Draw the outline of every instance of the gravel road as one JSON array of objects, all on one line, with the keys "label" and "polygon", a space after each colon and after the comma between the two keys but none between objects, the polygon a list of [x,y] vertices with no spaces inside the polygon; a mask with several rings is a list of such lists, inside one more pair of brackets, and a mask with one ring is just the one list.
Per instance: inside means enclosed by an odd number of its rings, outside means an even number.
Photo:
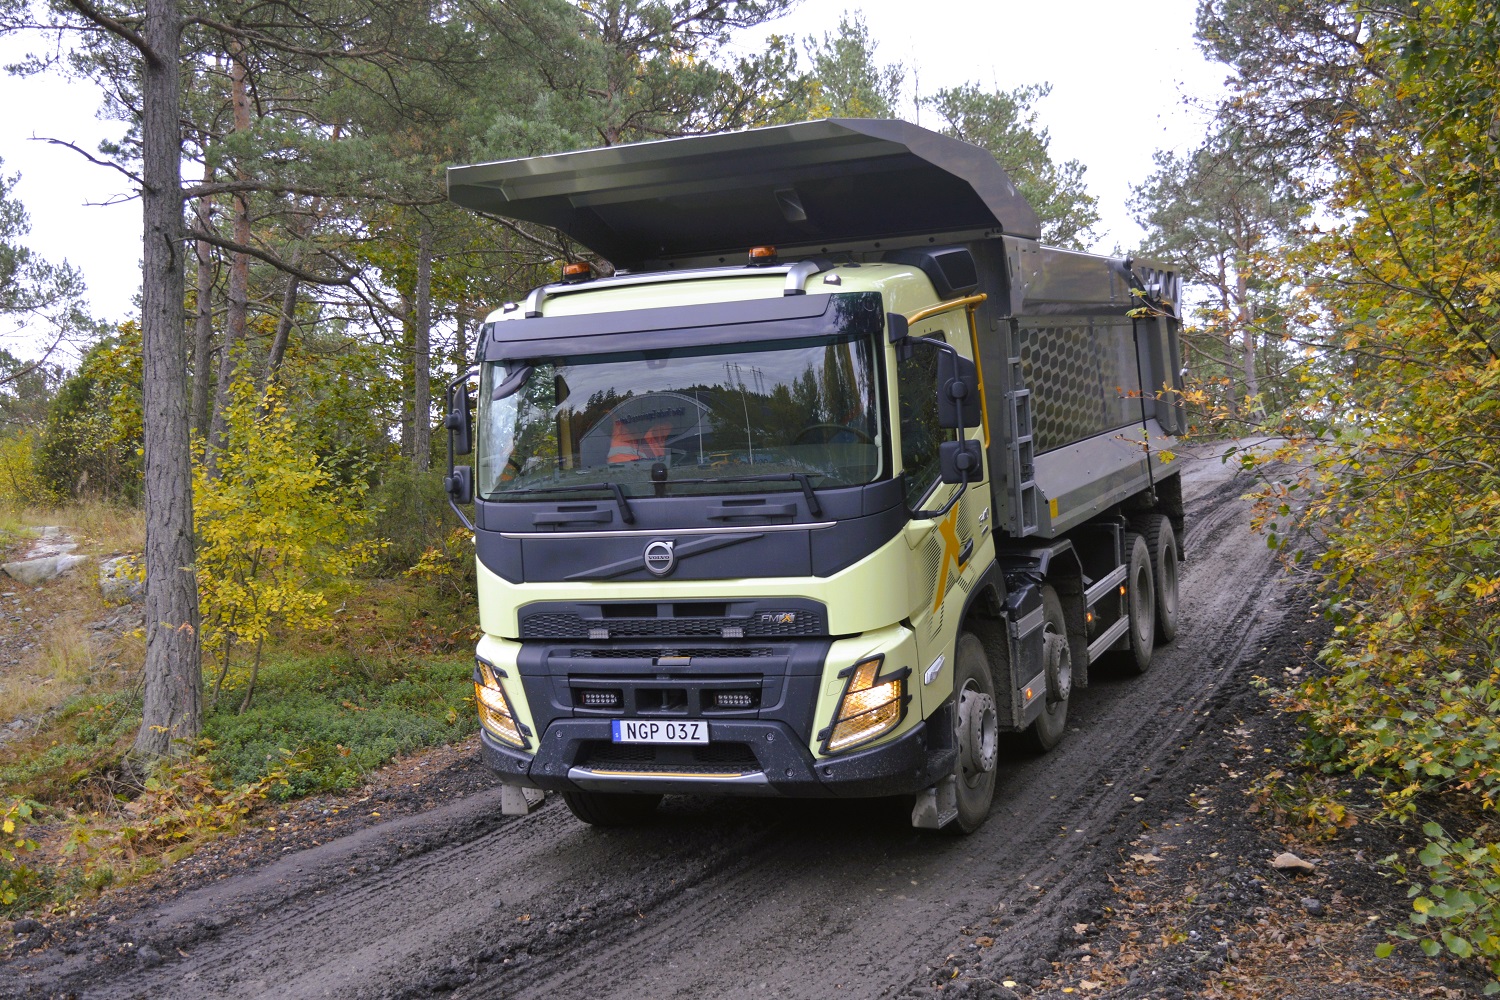
[{"label": "gravel road", "polygon": [[1161,798],[1180,794],[1205,718],[1234,694],[1234,667],[1278,626],[1287,604],[1271,552],[1245,528],[1249,480],[1212,458],[1184,460],[1188,520],[1179,635],[1143,678],[1100,676],[1072,702],[1068,738],[1047,757],[1014,756],[1005,763],[989,823],[966,839],[913,831],[904,811],[886,803],[726,802],[669,797],[655,826],[605,832],[581,825],[555,800],[525,819],[500,817],[498,789],[487,790],[284,857],[257,871],[188,891],[110,929],[114,941],[131,941],[135,956],[122,964],[83,947],[1,987],[28,996],[131,997],[496,997],[805,998],[930,996],[932,977],[979,933],[991,938],[982,964],[1021,984],[1040,982],[1080,915],[1096,904],[1099,886]]}]

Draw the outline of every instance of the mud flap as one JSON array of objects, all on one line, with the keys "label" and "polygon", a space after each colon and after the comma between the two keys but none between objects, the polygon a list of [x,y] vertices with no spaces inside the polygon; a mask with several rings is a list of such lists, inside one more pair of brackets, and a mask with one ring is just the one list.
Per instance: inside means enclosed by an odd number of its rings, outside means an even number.
[{"label": "mud flap", "polygon": [[948,775],[932,786],[917,793],[912,813],[912,826],[916,828],[937,830],[942,828],[957,818],[958,813],[956,799],[956,776]]},{"label": "mud flap", "polygon": [[509,785],[501,785],[501,810],[503,815],[525,816],[541,805],[546,795],[545,790]]}]

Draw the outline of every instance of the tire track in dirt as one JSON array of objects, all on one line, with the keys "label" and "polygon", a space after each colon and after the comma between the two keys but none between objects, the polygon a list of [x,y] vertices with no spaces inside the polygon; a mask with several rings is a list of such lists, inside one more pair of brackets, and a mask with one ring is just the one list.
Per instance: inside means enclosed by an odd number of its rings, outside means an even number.
[{"label": "tire track in dirt", "polygon": [[923,987],[931,969],[965,941],[960,928],[980,928],[995,939],[984,966],[1032,982],[1050,969],[1073,913],[1085,905],[1151,808],[1152,788],[1167,789],[1192,753],[1192,740],[1245,648],[1281,619],[1272,554],[1243,528],[1250,479],[1206,461],[1185,473],[1189,523],[1179,638],[1141,679],[1103,676],[1074,699],[1069,737],[1048,757],[1012,759],[1000,776],[995,808],[985,828],[962,840],[910,830],[904,810],[886,803],[668,800],[656,825],[640,830],[596,831],[576,823],[559,802],[519,821],[498,816],[498,792],[486,792],[289,856],[258,873],[195,890],[120,929],[172,960],[153,968],[103,971],[79,955],[25,987],[31,996],[73,991],[86,998],[163,997],[591,997],[900,996]]},{"label": "tire track in dirt", "polygon": [[[531,920],[517,925],[530,900],[595,892],[597,907],[633,912],[638,905],[628,879],[616,879],[619,900],[596,891],[599,872],[639,871],[649,832],[598,843],[559,806],[545,809],[524,821],[499,817],[498,792],[486,792],[461,803],[462,811],[493,822],[460,824],[454,840],[430,839],[419,855],[404,854],[397,829],[356,850],[335,851],[321,861],[317,890],[306,873],[308,852],[273,866],[227,900],[219,886],[188,893],[153,923],[178,929],[175,934],[142,936],[157,943],[157,952],[193,948],[192,929],[211,913],[215,939],[188,953],[187,958],[87,993],[87,997],[246,996],[304,997],[389,995],[402,989],[412,967],[412,956],[446,952],[465,940],[479,953],[486,933],[507,925],[528,936]],[[719,840],[719,851],[734,852],[741,844],[731,836]],[[403,825],[434,824],[432,814],[411,818]],[[589,855],[590,865],[581,869],[572,860],[576,852]],[[546,911],[537,907],[539,926],[549,921]],[[571,849],[582,838],[582,852]],[[386,832],[378,826],[362,833]]]},{"label": "tire track in dirt", "polygon": [[1245,481],[1230,481],[1207,491],[1187,538],[1198,555],[1184,570],[1183,630],[1177,644],[1157,652],[1161,660],[1146,677],[1127,681],[1109,678],[1079,697],[1069,740],[1049,757],[1016,763],[1000,780],[995,811],[985,829],[957,843],[888,826],[869,831],[846,829],[835,817],[833,833],[806,827],[788,833],[715,884],[705,899],[674,903],[670,912],[642,914],[644,926],[623,929],[602,949],[570,955],[565,966],[482,978],[455,995],[466,997],[588,996],[602,992],[659,997],[736,997],[767,988],[787,996],[892,995],[911,983],[911,971],[940,964],[963,926],[987,926],[997,900],[1007,900],[1011,927],[995,933],[994,961],[1041,974],[1047,965],[1037,957],[1055,953],[1074,895],[1091,892],[1096,884],[1088,855],[1122,846],[1138,829],[1129,819],[1148,790],[1180,759],[1247,644],[1281,618],[1277,602],[1268,599],[1278,579],[1264,544],[1243,531]]}]

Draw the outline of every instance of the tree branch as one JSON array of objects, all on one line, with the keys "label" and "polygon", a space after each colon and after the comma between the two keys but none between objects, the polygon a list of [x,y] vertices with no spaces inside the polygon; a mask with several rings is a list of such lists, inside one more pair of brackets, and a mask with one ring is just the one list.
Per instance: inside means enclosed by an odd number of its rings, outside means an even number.
[{"label": "tree branch", "polygon": [[[203,17],[189,17],[183,19],[183,27],[194,25],[204,27],[227,36],[274,46],[279,52],[321,59],[368,59],[382,55],[395,55],[393,47],[383,45],[366,48],[310,47],[292,44],[287,39],[264,32]],[[85,0],[69,0],[70,3],[79,3]]]},{"label": "tree branch", "polygon": [[113,169],[122,174],[138,185],[143,183],[142,178],[137,174],[115,163],[101,159],[72,143],[64,140],[48,137],[31,136],[30,141],[41,141],[45,143],[64,147],[72,150],[82,156],[93,164]]},{"label": "tree branch", "polygon": [[161,62],[159,57],[146,41],[144,37],[128,25],[104,13],[87,0],[67,0],[70,7],[87,20],[96,25],[109,31],[127,42],[137,49],[145,59],[155,65]]},{"label": "tree branch", "polygon": [[294,265],[266,250],[236,242],[212,232],[194,229],[190,235],[191,239],[198,240],[231,252],[242,253],[262,261],[285,273],[310,283],[325,286],[344,286],[353,287],[353,280],[358,275],[358,270],[349,270],[337,277],[315,273]]}]

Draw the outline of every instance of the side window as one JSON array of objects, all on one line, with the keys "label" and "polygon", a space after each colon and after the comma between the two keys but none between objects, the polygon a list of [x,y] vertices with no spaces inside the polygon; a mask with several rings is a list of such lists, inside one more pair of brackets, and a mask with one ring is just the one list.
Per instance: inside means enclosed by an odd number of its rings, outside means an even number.
[{"label": "side window", "polygon": [[[909,507],[915,508],[937,483],[940,477],[939,446],[942,442],[956,439],[956,431],[939,427],[937,419],[937,351],[917,345],[909,358],[899,363],[897,373],[901,437],[906,501]],[[929,338],[947,343],[947,338],[939,333]]]}]

